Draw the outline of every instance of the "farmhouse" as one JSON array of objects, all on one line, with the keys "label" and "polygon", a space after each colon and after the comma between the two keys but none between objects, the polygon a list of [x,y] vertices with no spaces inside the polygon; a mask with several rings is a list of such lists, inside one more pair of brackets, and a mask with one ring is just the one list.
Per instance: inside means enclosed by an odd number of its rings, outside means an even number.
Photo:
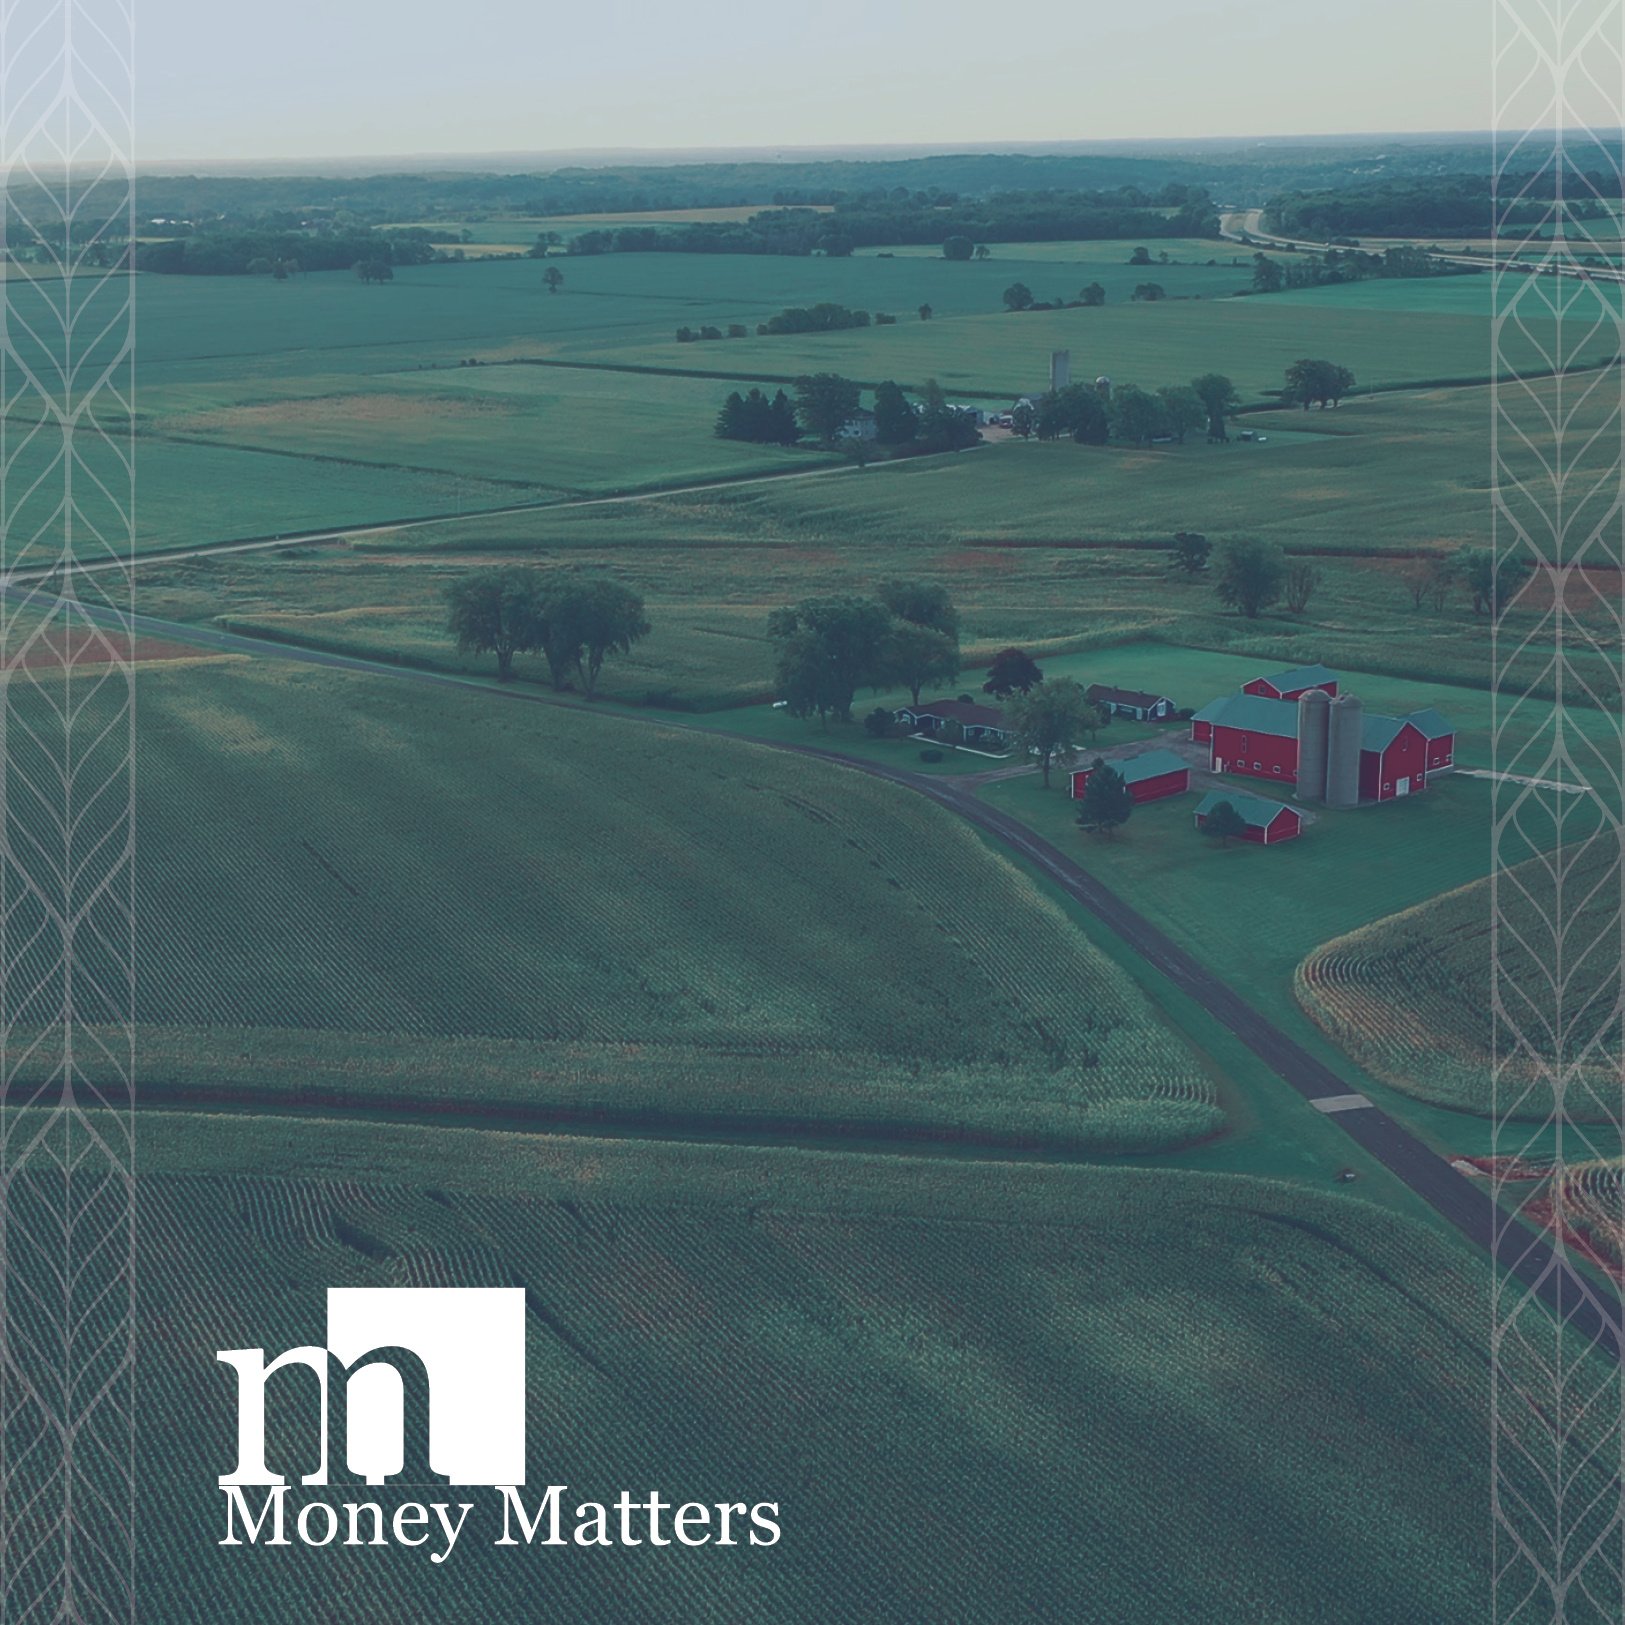
[{"label": "farmhouse", "polygon": [[1291,668],[1251,680],[1242,687],[1242,693],[1275,699],[1296,700],[1311,689],[1321,689],[1333,698],[1338,694],[1338,681],[1337,675],[1319,663]]},{"label": "farmhouse", "polygon": [[[1135,802],[1143,803],[1186,792],[1189,788],[1189,766],[1184,760],[1170,750],[1155,750],[1108,764],[1121,774]],[[1093,769],[1087,768],[1072,772],[1071,796],[1074,800],[1081,798]]]},{"label": "farmhouse", "polygon": [[997,708],[963,700],[945,699],[900,708],[894,713],[898,722],[914,730],[935,735],[952,722],[962,727],[964,740],[968,743],[978,742],[1000,746],[1007,745],[1014,735],[1005,724],[1002,712]]},{"label": "farmhouse", "polygon": [[1141,721],[1157,720],[1170,716],[1175,708],[1172,699],[1151,692],[1128,689],[1096,683],[1090,685],[1087,691],[1087,701],[1111,714],[1125,715]]},{"label": "farmhouse", "polygon": [[1276,844],[1301,834],[1302,820],[1300,812],[1288,805],[1241,793],[1219,790],[1207,794],[1196,808],[1194,818],[1198,831],[1203,828],[1209,814],[1221,803],[1228,802],[1241,817],[1245,825],[1240,838],[1261,844]]}]

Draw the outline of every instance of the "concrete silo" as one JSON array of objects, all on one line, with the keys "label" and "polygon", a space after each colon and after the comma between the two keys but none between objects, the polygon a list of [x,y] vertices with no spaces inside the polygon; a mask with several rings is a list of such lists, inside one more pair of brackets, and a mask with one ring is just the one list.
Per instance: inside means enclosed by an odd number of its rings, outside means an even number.
[{"label": "concrete silo", "polygon": [[1363,704],[1355,695],[1344,693],[1333,700],[1329,708],[1329,729],[1325,795],[1327,806],[1350,808],[1358,804],[1360,756],[1363,728]]},{"label": "concrete silo", "polygon": [[1298,702],[1298,759],[1296,781],[1297,797],[1302,800],[1320,801],[1326,799],[1330,698],[1324,690],[1316,688],[1303,693]]},{"label": "concrete silo", "polygon": [[1070,350],[1052,350],[1050,361],[1050,390],[1057,393],[1070,386]]}]

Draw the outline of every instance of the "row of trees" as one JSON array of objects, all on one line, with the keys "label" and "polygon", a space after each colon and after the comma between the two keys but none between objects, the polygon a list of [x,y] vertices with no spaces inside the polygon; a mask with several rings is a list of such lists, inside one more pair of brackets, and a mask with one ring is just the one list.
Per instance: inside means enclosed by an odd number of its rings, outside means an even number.
[{"label": "row of trees", "polygon": [[1106,389],[1079,383],[1047,394],[1031,406],[1020,405],[1012,412],[1012,428],[1018,435],[1046,440],[1069,438],[1080,444],[1105,445],[1110,439],[1142,446],[1166,437],[1182,443],[1187,434],[1205,426],[1210,440],[1227,440],[1227,416],[1238,403],[1237,393],[1229,377],[1211,372],[1194,379],[1189,385],[1169,386],[1152,392],[1128,383]]},{"label": "row of trees", "polygon": [[[758,388],[729,394],[718,416],[714,433],[723,438],[789,446],[797,443],[805,433],[826,446],[833,446],[861,413],[862,387],[857,382],[834,373],[819,373],[798,378],[794,403],[781,389],[771,400]],[[890,449],[921,452],[959,450],[976,443],[981,435],[970,417],[951,408],[936,380],[928,380],[916,405],[893,380],[879,384],[874,393],[873,417],[877,442]]]},{"label": "row of trees", "polygon": [[1425,250],[1406,245],[1395,245],[1380,253],[1334,248],[1323,253],[1313,252],[1300,255],[1295,251],[1286,249],[1287,259],[1271,259],[1261,252],[1253,255],[1252,292],[1271,293],[1374,279],[1416,278],[1480,274],[1477,268],[1439,260]]},{"label": "row of trees", "polygon": [[1468,596],[1474,614],[1500,618],[1535,570],[1531,559],[1520,553],[1507,553],[1498,560],[1492,548],[1465,546],[1449,554],[1431,554],[1408,561],[1402,571],[1402,580],[1416,610],[1426,604],[1436,612],[1442,612],[1458,590]]},{"label": "row of trees", "polygon": [[292,271],[341,270],[370,263],[396,267],[429,263],[437,256],[428,234],[407,230],[387,235],[367,228],[348,227],[328,230],[219,230],[136,245],[136,267],[141,271],[185,275],[273,275],[282,267],[281,281]]},{"label": "row of trees", "polygon": [[624,654],[651,632],[641,597],[621,584],[562,571],[548,572],[517,566],[484,569],[467,575],[448,588],[448,628],[462,654],[494,654],[499,680],[510,680],[516,655],[538,653],[545,658],[555,690],[577,687],[591,697],[606,659],[612,654]]},{"label": "row of trees", "polygon": [[[1013,313],[1102,306],[1106,301],[1106,289],[1097,280],[1082,287],[1075,299],[1058,298],[1048,302],[1039,302],[1030,287],[1018,280],[1003,291],[1002,300],[1007,310]],[[1159,283],[1145,282],[1136,285],[1131,297],[1134,302],[1155,302],[1166,298],[1166,291]]]},{"label": "row of trees", "polygon": [[754,443],[793,446],[801,437],[802,432],[794,405],[782,389],[778,390],[770,401],[760,388],[753,387],[743,396],[737,391],[730,393],[718,415],[714,431],[717,437]]}]

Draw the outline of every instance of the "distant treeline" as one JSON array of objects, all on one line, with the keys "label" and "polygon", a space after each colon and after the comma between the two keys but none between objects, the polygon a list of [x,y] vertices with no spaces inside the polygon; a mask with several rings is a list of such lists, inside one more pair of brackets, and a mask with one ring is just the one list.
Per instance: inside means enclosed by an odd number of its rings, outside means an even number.
[{"label": "distant treeline", "polygon": [[1275,256],[1255,253],[1251,288],[1254,293],[1289,291],[1371,279],[1401,279],[1482,274],[1478,267],[1451,263],[1433,257],[1428,251],[1409,245],[1391,245],[1381,253],[1333,248],[1322,253],[1308,252]]},{"label": "distant treeline", "polygon": [[[1442,176],[1428,179],[1390,180],[1332,190],[1294,193],[1273,198],[1264,210],[1263,229],[1279,234],[1332,240],[1366,235],[1435,237],[1488,234],[1495,220],[1514,226],[1536,225],[1551,212],[1556,176],[1549,170],[1536,175],[1501,178],[1497,188],[1504,202],[1493,202],[1489,174]],[[1575,173],[1565,170],[1563,211],[1570,220],[1605,217],[1608,207],[1598,198],[1572,195],[1583,184]],[[1589,179],[1606,197],[1608,182],[1598,175]],[[1617,175],[1610,184],[1617,190]]]},{"label": "distant treeline", "polygon": [[364,227],[340,231],[209,230],[137,246],[136,265],[140,271],[188,275],[240,275],[272,270],[276,266],[303,272],[346,269],[363,262],[376,261],[388,265],[415,265],[435,259],[435,251],[424,233],[408,232],[387,236]]},{"label": "distant treeline", "polygon": [[1128,187],[1109,192],[1008,192],[975,201],[897,190],[836,204],[828,213],[808,208],[769,209],[740,222],[703,222],[680,226],[638,226],[584,232],[570,242],[568,252],[579,255],[632,252],[717,253],[785,255],[847,254],[860,247],[940,244],[954,237],[976,242],[1025,242],[1216,235],[1218,218],[1206,191],[1175,183],[1152,195]]}]

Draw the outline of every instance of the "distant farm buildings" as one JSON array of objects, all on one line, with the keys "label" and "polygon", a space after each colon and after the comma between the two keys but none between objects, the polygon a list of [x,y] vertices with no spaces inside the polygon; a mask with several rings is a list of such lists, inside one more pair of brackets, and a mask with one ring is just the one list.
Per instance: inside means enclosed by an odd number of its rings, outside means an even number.
[{"label": "distant farm buildings", "polygon": [[1194,820],[1198,830],[1203,829],[1209,816],[1220,804],[1228,803],[1241,818],[1243,826],[1238,838],[1262,844],[1276,844],[1301,834],[1303,820],[1298,810],[1286,804],[1247,794],[1217,789],[1206,795],[1195,809]]},{"label": "distant farm buildings", "polygon": [[[1134,801],[1143,803],[1185,793],[1190,787],[1190,767],[1184,759],[1168,749],[1156,749],[1131,758],[1113,761],[1108,764],[1121,775]],[[1076,800],[1082,797],[1093,771],[1093,767],[1074,771],[1071,776],[1071,797]]]},{"label": "distant farm buildings", "polygon": [[1127,716],[1140,721],[1162,720],[1172,715],[1175,707],[1171,698],[1151,692],[1122,688],[1098,683],[1089,684],[1086,696],[1089,702],[1111,714]]},{"label": "distant farm buildings", "polygon": [[1431,707],[1401,717],[1367,714],[1358,697],[1337,692],[1337,677],[1324,667],[1308,665],[1254,680],[1237,693],[1211,702],[1192,716],[1192,740],[1208,744],[1211,771],[1261,778],[1293,786],[1299,800],[1322,801],[1335,808],[1395,799],[1424,790],[1430,777],[1454,768],[1454,727]]}]

